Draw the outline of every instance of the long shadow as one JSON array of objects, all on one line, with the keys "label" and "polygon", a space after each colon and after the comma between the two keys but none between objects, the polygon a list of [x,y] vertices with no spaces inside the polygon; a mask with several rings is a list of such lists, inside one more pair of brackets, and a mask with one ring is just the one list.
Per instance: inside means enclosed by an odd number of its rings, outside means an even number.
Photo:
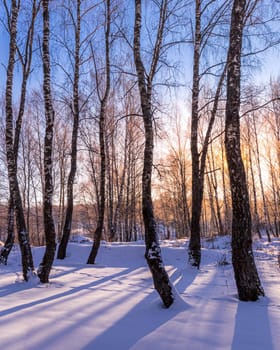
[{"label": "long shadow", "polygon": [[[48,332],[44,332],[44,334],[41,338],[29,343],[29,350],[46,349],[64,349],[64,348],[81,350],[81,346],[73,334],[77,334],[77,337],[87,336],[87,332],[83,333],[85,328],[98,326],[99,318],[104,318],[104,315],[111,312],[114,306],[120,308],[122,304],[125,304],[135,293],[131,291],[130,293],[125,292],[123,294],[116,290],[114,295],[117,296],[117,302],[114,304],[104,302],[102,294],[99,294],[98,298],[94,297],[91,299],[99,305],[92,308],[90,304],[84,304],[79,302],[80,295],[76,294],[76,300],[72,300],[71,315],[72,313],[75,319],[70,321],[67,318],[67,313],[64,313],[55,318],[55,322],[50,324],[48,327]],[[37,334],[43,331],[43,326],[39,324],[32,327],[32,331]],[[44,306],[42,306],[42,311],[36,311],[44,313]],[[58,306],[61,305],[58,300]],[[87,293],[91,293],[90,289]],[[81,343],[86,344],[82,340]],[[68,338],[71,338],[70,343]],[[53,304],[49,307],[52,308]]]},{"label": "long shadow", "polygon": [[[140,339],[162,325],[176,315],[180,310],[180,313],[183,309],[178,310],[178,306],[167,310],[163,308],[156,292],[149,291],[148,295],[131,309],[129,309],[128,313],[115,324],[100,335],[90,341],[84,348],[87,349],[107,349],[115,343],[114,350],[120,349],[121,350],[127,349],[134,344]],[[0,316],[10,315],[16,312],[24,310],[26,312],[39,305],[43,308],[47,303],[55,301],[59,304],[65,297],[77,295],[80,291],[99,287],[102,284],[129,274],[139,268],[139,266],[133,266],[115,274],[111,274],[103,278],[55,295],[37,300],[7,309],[0,312]],[[77,324],[73,324],[62,332],[65,334],[76,330],[83,326],[87,326],[88,321],[92,319],[93,315],[88,315]],[[127,301],[130,297],[123,296],[115,306],[107,305],[111,308],[117,307],[123,302]],[[54,338],[61,337],[61,329],[54,337]],[[153,316],[151,320],[151,308],[154,308]],[[53,339],[48,339],[48,346],[52,343]],[[103,309],[98,312],[106,313],[106,308]],[[82,312],[79,305],[77,305],[78,311]],[[131,296],[135,296],[134,292],[131,292]],[[153,303],[156,299],[157,304]]]},{"label": "long shadow", "polygon": [[74,287],[70,290],[57,294],[53,295],[49,297],[37,300],[17,306],[4,310],[0,311],[0,317],[3,316],[8,315],[21,310],[27,309],[31,307],[50,302],[51,301],[66,297],[74,294],[85,289],[87,289],[95,287],[114,278],[127,274],[133,271],[135,269],[133,268],[129,268],[124,270],[113,275],[109,275],[101,279],[85,284],[82,285],[78,287]]},{"label": "long shadow", "polygon": [[108,328],[101,334],[88,342],[88,344],[79,350],[90,350],[94,349],[98,350],[109,349],[119,350],[126,350],[133,346],[142,338],[148,335],[161,326],[173,318],[179,313],[186,310],[183,308],[172,306],[168,309],[165,309],[162,305],[156,293],[157,292],[152,292],[132,308],[120,319],[114,324]]},{"label": "long shadow", "polygon": [[[108,328],[101,334],[94,338],[85,346],[80,350],[90,350],[94,349],[99,350],[112,348],[112,343],[114,346],[114,350],[124,350],[128,349],[137,343],[142,338],[150,334],[180,313],[185,311],[189,305],[180,303],[172,305],[168,310],[164,308],[156,292],[154,291],[138,303],[126,314],[114,324]],[[179,293],[184,292],[187,287],[192,283],[199,271],[186,265],[186,268],[176,268],[170,275],[170,280],[174,285]]]},{"label": "long shadow", "polygon": [[234,334],[232,342],[232,346],[231,350],[270,350],[274,349],[272,342],[272,340],[268,312],[269,299],[265,297],[256,302],[243,302],[239,301],[237,310],[235,318],[235,325]]},{"label": "long shadow", "polygon": [[[39,285],[39,280],[38,283],[34,284],[31,282],[26,282],[22,280],[19,280],[18,276],[17,275],[17,279],[14,284],[9,284],[0,288],[0,297],[2,297],[10,295],[24,290],[28,290],[33,288]],[[56,269],[56,267],[53,267],[50,278],[50,283],[52,283],[52,280],[65,275],[69,274],[74,273],[81,270],[81,268],[85,268],[87,266],[81,266],[77,267],[69,268],[66,270],[61,269]],[[14,271],[11,273],[15,273]]]},{"label": "long shadow", "polygon": [[15,282],[14,284],[10,285],[10,284],[0,288],[0,298],[3,297],[19,292],[23,290],[28,290],[32,288],[34,288],[34,286],[23,281],[21,282]]},{"label": "long shadow", "polygon": [[[133,269],[131,270],[131,261],[125,258],[125,255],[123,255],[117,259],[110,259],[110,264],[104,265],[101,262],[106,262],[106,255],[109,254],[111,249],[114,249],[114,246],[105,246],[103,252],[101,248],[99,260],[102,264],[98,263],[95,265],[88,265],[84,263],[85,258],[83,257],[87,256],[91,246],[89,245],[85,245],[78,248],[83,249],[87,254],[82,255],[78,254],[79,257],[78,262],[78,266],[71,264],[71,256],[76,254],[75,250],[71,251],[71,248],[68,253],[69,254],[63,262],[60,260],[55,259],[53,267],[51,272],[50,279],[51,284],[53,280],[66,275],[80,271],[82,269],[88,268],[89,269],[98,269],[106,267],[113,267],[128,268],[127,272],[139,267],[146,266],[143,258],[142,264],[134,265]],[[15,281],[15,283],[0,287],[0,297],[4,297],[18,292],[24,290],[28,290],[37,287],[31,283],[27,283],[23,281]],[[143,247],[139,246],[131,247],[133,250],[133,254],[143,255]],[[43,251],[42,252],[34,254],[34,258],[39,261]],[[15,273],[14,270],[9,269],[8,273]],[[19,279],[19,277],[15,275],[15,279]],[[90,272],[88,275],[89,279],[91,276]],[[88,274],[80,272],[82,274]],[[74,246],[72,249],[76,248]],[[69,246],[71,247],[71,243]],[[19,275],[21,274],[19,271]]]},{"label": "long shadow", "polygon": [[176,289],[180,294],[184,293],[189,286],[190,286],[197,276],[199,272],[199,270],[190,266],[186,265],[185,269],[177,268],[170,277],[170,279]]}]

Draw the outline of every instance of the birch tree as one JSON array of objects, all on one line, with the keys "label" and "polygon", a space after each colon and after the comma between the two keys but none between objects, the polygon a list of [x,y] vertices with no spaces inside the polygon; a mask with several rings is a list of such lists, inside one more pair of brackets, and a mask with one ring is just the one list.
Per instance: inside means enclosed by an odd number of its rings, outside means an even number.
[{"label": "birch tree", "polygon": [[[6,154],[8,173],[10,192],[12,195],[12,200],[15,212],[18,237],[21,252],[23,277],[26,282],[34,273],[34,267],[32,253],[29,241],[29,235],[27,231],[23,208],[22,203],[22,199],[20,193],[17,175],[16,156],[14,146],[13,119],[13,93],[14,73],[15,61],[17,46],[17,29],[18,15],[20,7],[20,1],[14,0],[11,3],[11,10],[9,24],[10,41],[6,82],[6,94],[5,99],[6,105],[5,109],[6,115],[6,127],[5,132]],[[7,5],[5,1],[6,9]]]},{"label": "birch tree", "polygon": [[151,185],[153,162],[154,134],[153,125],[153,111],[152,104],[153,80],[157,71],[163,39],[164,31],[168,15],[168,0],[163,0],[158,3],[160,14],[156,39],[153,49],[151,64],[150,63],[149,72],[146,72],[141,55],[141,44],[142,4],[142,0],[135,0],[134,42],[133,47],[135,65],[137,76],[141,107],[143,118],[145,136],[144,159],[144,163],[142,177],[142,209],[145,231],[145,240],[146,248],[145,257],[152,274],[155,288],[160,295],[165,306],[168,307],[173,303],[174,299],[171,286],[168,275],[163,264],[160,247],[156,231],[156,225],[154,213],[151,189]]},{"label": "birch tree", "polygon": [[47,283],[49,279],[49,275],[52,267],[56,249],[56,237],[55,228],[52,211],[53,181],[52,175],[53,165],[52,159],[53,147],[53,139],[54,113],[51,90],[50,54],[49,43],[50,30],[49,7],[49,0],[43,0],[42,4],[43,8],[43,40],[42,44],[43,58],[43,73],[44,77],[43,86],[45,110],[45,120],[46,124],[45,128],[44,149],[44,182],[43,205],[44,227],[46,243],[46,247],[44,255],[38,269],[38,275],[42,283]]},{"label": "birch tree", "polygon": [[77,166],[77,143],[80,117],[79,96],[80,63],[80,40],[81,18],[81,0],[77,0],[76,7],[76,23],[73,23],[75,30],[75,42],[74,65],[73,94],[73,105],[71,109],[73,117],[72,135],[71,146],[71,160],[70,171],[68,176],[67,189],[67,204],[62,239],[60,243],[57,255],[57,259],[64,259],[66,255],[66,249],[70,234],[71,230],[72,223],[73,207],[73,189]]},{"label": "birch tree", "polygon": [[90,253],[86,264],[94,264],[100,245],[101,238],[104,225],[105,205],[106,166],[106,154],[105,133],[106,111],[107,103],[110,91],[111,80],[110,77],[111,72],[110,63],[110,41],[111,19],[111,0],[106,0],[105,43],[105,88],[103,94],[102,93],[97,79],[97,87],[100,104],[99,117],[99,135],[100,169],[99,199],[98,213],[97,226],[94,233],[94,242]]},{"label": "birch tree", "polygon": [[[31,67],[33,52],[33,42],[34,36],[35,22],[39,8],[40,4],[37,4],[37,0],[33,0],[32,4],[30,21],[28,26],[26,38],[22,48],[20,48],[16,41],[16,50],[18,54],[19,58],[20,65],[22,69],[22,74],[21,89],[19,107],[17,115],[16,124],[14,132],[14,138],[13,142],[15,161],[15,169],[17,173],[17,163],[19,148],[19,143],[23,118],[25,110],[25,105],[28,79],[30,75],[31,71]],[[12,195],[10,191],[9,199],[7,221],[7,238],[4,246],[1,251],[0,256],[0,261],[6,264],[10,252],[13,246],[15,237],[14,230],[14,207]],[[8,22],[7,30],[11,33],[11,27],[9,24],[9,14],[7,4],[4,0],[4,6],[6,10]],[[20,10],[20,2],[18,7]]]},{"label": "birch tree", "polygon": [[230,180],[232,204],[232,260],[239,299],[245,301],[254,301],[265,294],[260,281],[254,259],[252,248],[251,217],[247,184],[244,165],[241,154],[240,139],[240,119],[239,115],[240,105],[241,54],[242,54],[242,39],[246,16],[246,9],[250,2],[245,0],[234,0],[232,9],[229,46],[228,53],[227,82],[226,118],[225,127],[225,140],[226,156],[228,165]]},{"label": "birch tree", "polygon": [[[219,24],[220,19],[223,18],[227,11],[227,1],[222,2],[222,5],[216,10],[207,24],[202,27],[203,15],[208,8],[213,3],[212,1],[204,3],[200,0],[196,0],[195,5],[195,27],[194,40],[193,63],[192,103],[191,114],[191,145],[192,167],[192,198],[191,221],[191,233],[188,251],[190,264],[199,268],[201,259],[200,225],[200,221],[202,209],[206,160],[209,142],[217,111],[220,96],[225,76],[226,68],[225,63],[219,78],[216,89],[210,118],[204,140],[202,140],[202,146],[199,150],[199,140],[198,136],[199,126],[199,122],[203,108],[200,107],[200,97],[201,81],[202,77],[212,70],[213,67],[208,67],[204,72],[200,72],[202,53],[205,48],[210,37],[211,37],[215,27]],[[219,64],[214,64],[215,68]]]}]

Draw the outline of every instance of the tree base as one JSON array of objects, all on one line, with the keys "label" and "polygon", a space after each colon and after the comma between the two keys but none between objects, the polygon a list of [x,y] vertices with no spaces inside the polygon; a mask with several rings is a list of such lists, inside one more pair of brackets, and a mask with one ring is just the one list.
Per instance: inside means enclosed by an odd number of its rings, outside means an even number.
[{"label": "tree base", "polygon": [[264,291],[262,287],[252,253],[248,252],[243,249],[239,248],[240,249],[233,249],[233,265],[236,283],[238,292],[238,296],[240,301],[257,301],[261,297],[265,295]]},{"label": "tree base", "polygon": [[188,253],[189,259],[189,263],[190,265],[199,269],[201,262],[201,250],[199,249],[193,249],[189,248]]},{"label": "tree base", "polygon": [[174,297],[172,291],[172,287],[169,281],[169,278],[162,261],[160,247],[154,243],[151,248],[146,251],[145,257],[148,265],[152,274],[153,279],[155,288],[159,294],[162,300],[165,307],[168,308],[172,305],[174,301]]}]

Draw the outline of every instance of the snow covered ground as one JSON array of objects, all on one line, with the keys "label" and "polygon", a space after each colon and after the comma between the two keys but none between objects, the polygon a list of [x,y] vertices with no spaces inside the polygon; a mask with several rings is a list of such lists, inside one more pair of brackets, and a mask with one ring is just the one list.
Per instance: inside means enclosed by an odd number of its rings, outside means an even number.
[{"label": "snow covered ground", "polygon": [[[234,278],[231,264],[224,264],[230,261],[229,238],[203,242],[202,265],[199,271],[186,265],[187,254],[185,241],[162,242],[162,252],[167,271],[177,291],[176,302],[169,309],[165,309],[153,287],[150,273],[145,263],[143,242],[127,244],[113,243],[103,243],[98,256],[96,265],[90,266],[85,264],[92,244],[69,243],[67,258],[63,261],[56,259],[51,276],[51,284],[41,285],[33,282],[23,283],[21,279],[20,255],[17,248],[13,251],[7,266],[0,265],[0,348],[7,350],[113,350],[227,350],[261,350],[280,349],[280,272],[277,259],[279,241],[268,243],[264,241],[255,243],[255,255],[259,273],[267,296],[256,302],[241,302],[237,300]],[[33,248],[34,259],[37,266],[41,259],[44,248]]]}]

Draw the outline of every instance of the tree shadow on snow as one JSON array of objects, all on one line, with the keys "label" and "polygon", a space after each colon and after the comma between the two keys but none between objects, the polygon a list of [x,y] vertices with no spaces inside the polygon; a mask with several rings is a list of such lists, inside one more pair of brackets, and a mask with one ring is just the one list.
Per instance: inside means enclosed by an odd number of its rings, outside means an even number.
[{"label": "tree shadow on snow", "polygon": [[130,348],[134,345],[141,339],[150,334],[173,318],[178,314],[187,309],[187,304],[175,303],[168,309],[164,307],[157,293],[154,291],[138,303],[132,308],[126,314],[110,327],[106,329],[103,333],[89,341],[88,344],[81,348],[81,350],[104,349],[125,350]]},{"label": "tree shadow on snow", "polygon": [[[57,301],[75,294],[83,290],[89,289],[91,290],[97,287],[103,283],[110,281],[114,278],[118,278],[129,273],[135,269],[126,269],[122,271],[115,274],[111,274],[95,281],[89,282],[91,283],[82,284],[76,287],[73,287],[69,290],[43,298],[19,305],[14,306],[10,308],[4,309],[0,311],[0,317],[3,316],[12,314],[21,310],[27,310],[35,306],[43,305],[48,303],[52,301]],[[35,288],[32,286],[28,283],[23,282],[22,285],[24,285],[26,289]],[[22,288],[20,290],[16,287],[12,289],[12,293],[21,292]],[[9,290],[11,287],[6,290],[2,290],[2,295],[8,295]]]},{"label": "tree shadow on snow", "polygon": [[[12,284],[8,284],[0,287],[0,297],[2,297],[10,295],[18,292],[35,288],[39,286],[45,286],[39,282],[39,279],[35,279],[34,281],[27,281],[29,282],[24,281],[22,276],[21,273],[16,272],[12,272],[15,274],[15,280]],[[53,267],[50,278],[50,283],[44,285],[46,286],[53,283],[53,280],[66,275],[74,273],[72,274],[78,273],[81,269],[87,267],[85,266],[78,266],[80,267],[75,267],[69,268],[66,270],[60,269],[56,269],[56,267]]]},{"label": "tree shadow on snow", "polygon": [[185,268],[184,269],[178,268],[174,271],[170,277],[170,279],[179,294],[181,294],[185,293],[187,289],[193,282],[197,276],[199,272],[199,270],[187,264]]},{"label": "tree shadow on snow", "polygon": [[269,299],[265,297],[255,302],[243,302],[239,301],[238,306],[236,313],[235,320],[235,326],[231,350],[252,350],[265,349],[269,350],[274,348],[272,342],[270,326],[268,314]]}]

